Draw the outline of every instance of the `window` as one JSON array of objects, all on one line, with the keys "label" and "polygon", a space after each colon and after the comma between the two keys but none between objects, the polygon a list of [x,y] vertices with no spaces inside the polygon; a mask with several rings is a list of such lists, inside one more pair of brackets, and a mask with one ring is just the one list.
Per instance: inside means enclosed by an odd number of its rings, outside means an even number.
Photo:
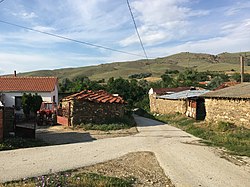
[{"label": "window", "polygon": [[20,96],[16,96],[15,99],[15,108],[16,110],[20,110],[22,107],[22,97]]},{"label": "window", "polygon": [[55,102],[55,96],[53,96],[53,102]]}]

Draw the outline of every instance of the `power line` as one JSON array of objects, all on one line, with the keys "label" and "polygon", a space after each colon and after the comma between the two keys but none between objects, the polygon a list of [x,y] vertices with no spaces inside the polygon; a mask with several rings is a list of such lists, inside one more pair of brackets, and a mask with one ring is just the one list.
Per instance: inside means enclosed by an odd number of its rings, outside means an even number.
[{"label": "power line", "polygon": [[4,2],[4,0],[1,0],[0,3]]},{"label": "power line", "polygon": [[103,49],[116,52],[130,55],[134,56],[143,57],[145,56],[141,55],[120,50],[119,50],[104,46],[91,43],[70,38],[63,36],[47,32],[38,30],[37,29],[33,29],[28,27],[16,24],[1,20],[0,21],[0,22],[6,24],[17,27],[32,31],[40,33],[51,36],[62,39],[67,40],[69,41],[78,43],[90,46]]},{"label": "power line", "polygon": [[134,18],[133,13],[130,6],[129,1],[130,0],[127,0],[127,4],[132,18],[135,28],[136,32],[140,42],[142,48],[145,56],[148,61],[148,56],[147,55],[144,47],[139,33],[138,30],[136,23]]}]

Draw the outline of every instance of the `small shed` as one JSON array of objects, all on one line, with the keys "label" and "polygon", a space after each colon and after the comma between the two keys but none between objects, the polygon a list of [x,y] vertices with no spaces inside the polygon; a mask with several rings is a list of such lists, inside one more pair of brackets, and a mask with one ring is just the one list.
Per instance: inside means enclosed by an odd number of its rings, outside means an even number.
[{"label": "small shed", "polygon": [[205,100],[206,110],[207,115],[206,116],[206,120],[212,122],[224,121],[233,123],[240,126],[242,125],[247,128],[250,128],[250,83],[243,83],[233,86],[222,89],[214,91],[212,91],[201,96],[206,99]]},{"label": "small shed", "polygon": [[[199,97],[199,96],[208,92],[210,91],[208,90],[187,90],[183,91],[175,93],[169,95],[165,95],[159,96],[157,98],[165,100],[165,104],[166,104],[170,105],[171,108],[177,112],[184,114],[185,114],[189,117],[191,117],[197,120],[204,120],[206,115],[206,112],[204,102],[204,98]],[[180,108],[174,108],[176,104],[177,105],[177,107],[179,102],[179,106],[183,106]],[[171,105],[173,103],[175,103],[175,105]],[[172,111],[167,112],[170,113],[172,113]]]},{"label": "small shed", "polygon": [[96,123],[101,124],[117,118],[121,118],[124,116],[125,102],[122,97],[121,97],[116,94],[110,94],[103,90],[95,91],[85,90],[80,92],[66,97],[61,100],[61,110],[59,110],[59,115],[58,122],[62,121],[64,116],[68,119],[65,124],[65,119],[63,123],[65,125],[73,126],[83,123]]}]

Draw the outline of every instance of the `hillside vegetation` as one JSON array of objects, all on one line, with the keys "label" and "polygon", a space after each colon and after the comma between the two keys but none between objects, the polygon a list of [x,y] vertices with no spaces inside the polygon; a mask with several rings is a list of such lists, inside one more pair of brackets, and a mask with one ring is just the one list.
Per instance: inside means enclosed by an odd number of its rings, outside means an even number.
[{"label": "hillside vegetation", "polygon": [[[152,73],[152,77],[159,77],[168,69],[181,71],[188,67],[197,69],[199,71],[222,71],[224,72],[234,70],[238,73],[240,71],[239,58],[240,55],[246,56],[244,55],[250,56],[250,52],[234,53],[223,53],[215,55],[196,53],[183,52],[177,54],[161,58],[152,59],[148,60],[143,60],[123,62],[116,62],[98,65],[96,66],[90,66],[75,68],[70,68],[50,70],[43,70],[17,74],[20,76],[55,76],[59,78],[59,81],[65,78],[73,79],[74,77],[81,76],[86,76],[93,80],[99,80],[103,79],[107,80],[111,77],[118,78],[118,77],[127,78],[133,74],[148,73]],[[246,64],[246,71],[250,73],[250,57],[245,60]]]}]

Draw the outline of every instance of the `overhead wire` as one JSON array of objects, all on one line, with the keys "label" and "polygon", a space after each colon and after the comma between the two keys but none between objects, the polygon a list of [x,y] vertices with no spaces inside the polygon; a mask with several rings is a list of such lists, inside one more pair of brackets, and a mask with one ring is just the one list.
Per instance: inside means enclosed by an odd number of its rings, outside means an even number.
[{"label": "overhead wire", "polygon": [[4,2],[4,0],[0,0],[0,3]]},{"label": "overhead wire", "polygon": [[147,60],[148,60],[148,57],[142,41],[139,33],[138,30],[135,20],[135,18],[134,18],[132,10],[130,5],[129,0],[127,0],[127,4],[131,15],[131,17],[133,21],[134,26],[139,40],[140,42],[140,46],[141,44],[142,49]]},{"label": "overhead wire", "polygon": [[90,46],[107,50],[112,51],[129,55],[141,57],[145,57],[143,55],[132,53],[125,51],[119,50],[104,46],[95,44],[88,42],[78,40],[63,36],[55,34],[48,32],[42,31],[28,27],[20,25],[6,21],[2,20],[0,20],[0,22],[6,24],[17,27],[21,28],[35,32],[36,32],[47,35],[66,40],[73,42],[75,42],[81,44]]}]

